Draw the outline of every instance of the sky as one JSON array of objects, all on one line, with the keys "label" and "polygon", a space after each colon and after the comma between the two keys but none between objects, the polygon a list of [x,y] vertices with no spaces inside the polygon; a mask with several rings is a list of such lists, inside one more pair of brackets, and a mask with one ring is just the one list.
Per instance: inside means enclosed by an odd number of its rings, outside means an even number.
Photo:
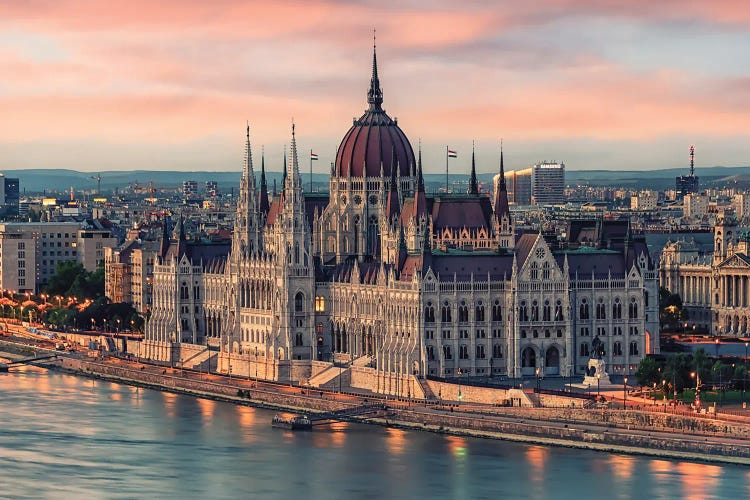
[{"label": "sky", "polygon": [[364,112],[371,69],[373,32],[376,28],[379,72],[386,111],[397,120],[414,147],[422,140],[425,172],[444,172],[446,144],[459,152],[452,171],[468,170],[472,140],[476,143],[478,171],[497,171],[500,138],[504,143],[506,168],[521,168],[540,161],[564,161],[568,169],[646,169],[687,167],[689,145],[696,144],[696,166],[750,166],[750,4],[745,0],[644,0],[426,1],[312,0],[308,1],[172,0],[101,1],[97,0],[0,0],[0,168],[67,168],[86,171],[146,169],[240,171],[246,123],[249,119],[256,160],[263,144],[268,168],[280,171],[284,145],[289,143],[293,119],[304,166],[311,148],[321,157],[314,170],[325,172],[352,120]]}]

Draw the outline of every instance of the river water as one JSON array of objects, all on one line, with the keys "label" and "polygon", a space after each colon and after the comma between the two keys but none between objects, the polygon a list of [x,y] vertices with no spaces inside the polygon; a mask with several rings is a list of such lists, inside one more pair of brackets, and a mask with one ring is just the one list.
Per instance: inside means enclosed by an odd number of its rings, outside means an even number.
[{"label": "river water", "polygon": [[273,412],[76,377],[29,367],[0,375],[0,498],[303,498],[307,499],[422,498],[731,498],[750,498],[750,468],[702,464],[448,436],[352,424],[318,427],[312,432],[291,432],[269,427]]}]

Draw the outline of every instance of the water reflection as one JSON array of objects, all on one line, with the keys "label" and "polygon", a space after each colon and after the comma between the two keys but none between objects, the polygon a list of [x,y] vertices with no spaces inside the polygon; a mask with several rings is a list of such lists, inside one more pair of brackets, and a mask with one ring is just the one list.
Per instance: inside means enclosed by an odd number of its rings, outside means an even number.
[{"label": "water reflection", "polygon": [[0,375],[0,398],[2,414],[0,429],[0,497],[77,498],[107,497],[136,498],[333,498],[590,498],[598,491],[601,497],[717,498],[746,498],[750,496],[750,472],[740,467],[706,465],[459,437],[342,423],[319,426],[311,432],[291,432],[269,427],[274,412],[90,380],[35,369]]},{"label": "water reflection", "polygon": [[619,480],[628,480],[632,477],[636,462],[636,458],[632,456],[620,455],[611,455],[609,458],[609,463],[614,474]]}]

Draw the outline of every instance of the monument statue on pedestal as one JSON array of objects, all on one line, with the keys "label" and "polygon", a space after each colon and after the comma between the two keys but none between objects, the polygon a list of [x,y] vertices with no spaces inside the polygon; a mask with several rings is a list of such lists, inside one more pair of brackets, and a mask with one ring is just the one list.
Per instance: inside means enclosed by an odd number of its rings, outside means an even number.
[{"label": "monument statue on pedestal", "polygon": [[592,351],[585,374],[583,385],[593,388],[607,387],[612,385],[609,375],[606,371],[606,363],[603,359],[605,355],[604,342],[596,335],[592,342]]}]

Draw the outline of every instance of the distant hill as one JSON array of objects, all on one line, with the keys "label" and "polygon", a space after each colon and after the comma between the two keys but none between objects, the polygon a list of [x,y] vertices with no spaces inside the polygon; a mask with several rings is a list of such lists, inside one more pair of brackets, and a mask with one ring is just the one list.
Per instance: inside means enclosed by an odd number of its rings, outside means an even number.
[{"label": "distant hill", "polygon": [[[225,192],[238,187],[241,175],[240,171],[213,172],[193,171],[131,170],[133,171],[100,171],[102,191],[109,191],[117,188],[121,189],[136,182],[145,187],[151,180],[155,187],[174,188],[180,186],[184,180],[194,180],[198,182],[200,190],[207,180],[217,181],[220,189]],[[566,170],[566,183],[571,184],[585,183],[594,186],[617,186],[647,189],[659,189],[674,188],[674,177],[687,173],[687,169],[670,168],[650,171],[618,170]],[[95,173],[63,169],[29,169],[27,170],[6,170],[2,172],[9,177],[19,177],[21,191],[32,192],[64,192],[72,186],[75,190],[96,190],[97,181],[91,178]],[[696,173],[701,179],[702,186],[730,183],[750,185],[750,166],[738,167],[718,167],[696,168]],[[442,186],[446,180],[444,174],[425,174],[425,183],[434,187]],[[328,174],[313,174],[314,185],[318,188],[328,185]],[[282,176],[281,172],[267,172],[268,185],[271,190],[275,179],[279,186]],[[450,174],[450,182],[463,182],[467,180],[467,174]],[[480,182],[490,183],[495,173],[483,173],[478,175]],[[309,182],[309,174],[302,172],[302,179],[306,187]]]}]

